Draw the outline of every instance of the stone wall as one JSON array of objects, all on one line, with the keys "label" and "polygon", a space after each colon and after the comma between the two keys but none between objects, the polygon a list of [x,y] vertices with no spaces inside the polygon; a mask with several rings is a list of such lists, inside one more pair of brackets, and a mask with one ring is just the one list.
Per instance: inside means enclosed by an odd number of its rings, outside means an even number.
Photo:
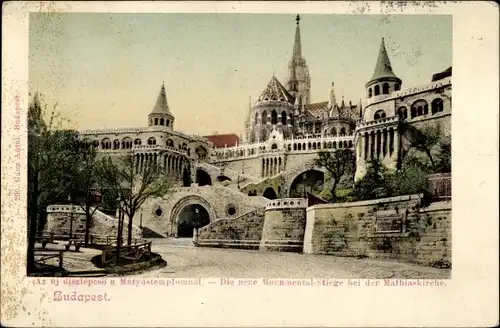
[{"label": "stone wall", "polygon": [[209,247],[225,247],[251,249],[258,249],[262,234],[262,231],[264,223],[264,208],[260,208],[234,219],[229,219],[229,218],[217,220],[199,230],[196,242],[196,246]]},{"label": "stone wall", "polygon": [[145,202],[141,209],[143,217],[143,226],[163,236],[168,237],[176,236],[177,230],[177,219],[179,212],[182,208],[191,204],[198,204],[204,207],[209,214],[211,222],[224,218],[236,218],[244,214],[259,208],[263,208],[268,201],[268,199],[258,196],[250,197],[236,190],[219,185],[214,186],[190,187],[177,188],[174,193],[163,199],[151,199]]},{"label": "stone wall", "polygon": [[259,249],[267,251],[278,251],[301,252],[303,248],[307,201],[304,199],[288,198],[290,199],[279,199],[271,202],[266,205],[265,218],[261,241]]},{"label": "stone wall", "polygon": [[316,205],[307,209],[307,218],[304,241],[304,252],[312,254],[325,254],[403,260],[428,265],[436,265],[436,263],[451,263],[451,202],[440,202],[424,205],[422,201],[422,195],[412,195],[349,203]]},{"label": "stone wall", "polygon": [[[85,212],[78,206],[71,207],[71,205],[52,205],[47,207],[47,223],[44,232],[51,233],[56,235],[69,236],[71,225],[71,212],[73,215],[72,234],[82,238],[84,238],[86,217]],[[93,213],[93,218],[90,233],[93,236],[103,237],[112,236],[117,236],[117,232],[118,222],[117,218],[112,217],[105,214],[98,210]],[[137,226],[133,224],[132,234],[132,238],[142,238],[142,230]],[[123,233],[125,238],[127,236],[128,220],[125,215],[125,221]],[[138,220],[137,216],[133,219]]]}]

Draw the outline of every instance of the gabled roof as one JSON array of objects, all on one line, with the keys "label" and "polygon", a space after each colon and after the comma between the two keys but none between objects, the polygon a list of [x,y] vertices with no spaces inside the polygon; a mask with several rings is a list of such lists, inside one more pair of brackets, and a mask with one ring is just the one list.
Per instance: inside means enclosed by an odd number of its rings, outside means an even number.
[{"label": "gabled roof", "polygon": [[294,98],[286,89],[277,79],[274,75],[273,75],[270,81],[259,97],[257,102],[270,101],[276,101],[287,102],[293,104],[294,102]]},{"label": "gabled roof", "polygon": [[452,67],[450,67],[444,71],[437,73],[432,76],[432,82],[436,81],[452,76]]},{"label": "gabled roof", "polygon": [[328,101],[324,101],[324,102],[313,103],[305,105],[304,104],[304,109],[305,113],[309,113],[312,116],[316,118],[321,118],[326,113],[327,117],[328,115]]},{"label": "gabled roof", "polygon": [[388,77],[397,78],[393,71],[392,66],[385,46],[384,37],[382,39],[375,69],[372,77],[370,81]]},{"label": "gabled roof", "polygon": [[164,84],[162,84],[156,103],[152,111],[151,110],[151,114],[167,114],[171,116],[172,116],[171,112],[170,112],[166,96],[166,93]]},{"label": "gabled roof", "polygon": [[214,144],[214,146],[219,148],[230,147],[236,146],[239,142],[239,137],[235,134],[221,134],[219,135],[213,135],[205,136],[203,137],[207,139]]}]

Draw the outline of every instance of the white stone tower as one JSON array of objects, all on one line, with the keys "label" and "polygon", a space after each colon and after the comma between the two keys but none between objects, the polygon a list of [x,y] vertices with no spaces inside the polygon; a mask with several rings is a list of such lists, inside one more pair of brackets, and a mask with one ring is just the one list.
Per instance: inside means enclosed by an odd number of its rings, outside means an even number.
[{"label": "white stone tower", "polygon": [[165,87],[163,82],[154,108],[148,116],[148,126],[161,126],[165,127],[170,130],[173,130],[174,122],[174,117],[170,111],[167,101]]}]

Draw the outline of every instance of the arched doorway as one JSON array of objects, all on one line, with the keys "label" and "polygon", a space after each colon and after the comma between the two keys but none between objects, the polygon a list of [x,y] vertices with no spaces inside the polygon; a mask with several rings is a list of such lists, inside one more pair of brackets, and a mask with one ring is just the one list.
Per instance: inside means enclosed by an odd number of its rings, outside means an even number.
[{"label": "arched doorway", "polygon": [[290,186],[290,198],[298,198],[305,197],[307,192],[309,193],[317,195],[323,190],[324,186],[324,172],[318,170],[312,169],[303,172],[296,177],[292,182]]},{"label": "arched doorway", "polygon": [[198,204],[191,204],[184,207],[180,212],[178,216],[177,223],[177,236],[181,238],[193,237],[193,232],[195,228],[200,228],[210,223],[210,219],[208,211],[202,205]]},{"label": "arched doorway", "polygon": [[277,199],[277,195],[273,188],[272,187],[268,187],[267,190],[266,188],[263,194],[263,197],[267,198],[272,200]]},{"label": "arched doorway", "polygon": [[199,186],[212,185],[212,182],[210,176],[206,171],[199,169],[196,172],[196,182]]}]

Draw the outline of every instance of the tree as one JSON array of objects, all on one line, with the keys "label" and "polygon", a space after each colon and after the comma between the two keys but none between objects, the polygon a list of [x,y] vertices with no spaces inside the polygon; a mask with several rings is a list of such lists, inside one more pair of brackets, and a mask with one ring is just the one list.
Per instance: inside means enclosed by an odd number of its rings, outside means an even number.
[{"label": "tree", "polygon": [[190,166],[186,166],[183,171],[183,186],[186,187],[190,187],[192,183],[191,174],[189,167]]},{"label": "tree", "polygon": [[367,169],[366,173],[363,178],[356,182],[353,193],[356,198],[360,200],[372,199],[389,196],[390,192],[387,184],[387,178],[389,174],[388,169],[377,160],[367,162]]},{"label": "tree", "polygon": [[120,210],[128,216],[128,235],[127,242],[129,246],[132,241],[132,229],[134,216],[138,211],[147,199],[160,197],[163,198],[172,191],[173,184],[160,165],[155,161],[146,161],[143,168],[142,172],[140,172],[134,160],[133,153],[126,153],[113,159],[109,157],[102,158],[102,176],[107,188],[114,190],[120,203]]},{"label": "tree", "polygon": [[349,173],[354,173],[355,165],[355,155],[353,150],[343,148],[345,149],[338,149],[333,152],[322,151],[318,153],[318,158],[315,159],[315,165],[323,167],[329,172],[334,180],[332,187],[330,191],[335,200],[335,193],[337,185],[344,174]]},{"label": "tree", "polygon": [[95,192],[101,189],[102,171],[101,162],[98,157],[96,149],[91,145],[84,145],[78,155],[78,160],[73,171],[74,186],[75,190],[82,196],[78,200],[78,204],[85,213],[86,217],[85,226],[85,234],[84,241],[87,247],[89,243],[89,238],[93,215],[101,206],[103,202],[96,203],[93,198]]},{"label": "tree", "polygon": [[443,138],[440,143],[439,146],[439,151],[437,155],[437,162],[436,164],[437,168],[437,172],[442,173],[447,173],[451,172],[451,164],[452,166],[451,157],[451,141],[447,138]]},{"label": "tree", "polygon": [[47,205],[57,201],[70,190],[72,183],[71,171],[78,153],[78,135],[76,131],[66,130],[59,130],[55,128],[62,122],[56,123],[55,106],[50,115],[49,124],[47,124],[43,118],[46,112],[46,105],[43,109],[37,93],[28,107],[28,230],[27,271],[32,273],[35,269],[34,256],[34,249],[39,221]]},{"label": "tree", "polygon": [[439,144],[442,138],[441,128],[439,124],[428,124],[419,130],[415,130],[414,134],[410,141],[410,148],[414,148],[418,151],[425,153],[431,165],[433,172],[436,172],[437,168],[434,157],[432,152],[435,147]]}]

